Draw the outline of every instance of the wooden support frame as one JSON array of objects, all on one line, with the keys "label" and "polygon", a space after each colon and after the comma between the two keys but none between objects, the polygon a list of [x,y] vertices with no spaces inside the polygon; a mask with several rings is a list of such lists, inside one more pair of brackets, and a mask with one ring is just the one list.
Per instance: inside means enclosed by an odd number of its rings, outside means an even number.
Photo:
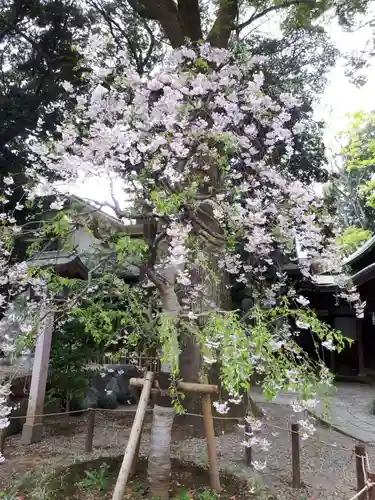
[{"label": "wooden support frame", "polygon": [[127,482],[132,469],[135,455],[139,449],[138,445],[148,404],[150,398],[152,382],[154,376],[153,372],[147,372],[144,381],[143,388],[138,406],[131,431],[121,467],[112,498],[112,500],[123,500],[124,495]]},{"label": "wooden support frame", "polygon": [[[177,388],[182,391],[189,392],[204,394],[214,394],[219,392],[219,389],[217,385],[208,384],[192,383],[187,382],[177,381]],[[130,378],[130,385],[141,387],[145,385],[145,379],[141,378]],[[158,389],[158,387],[155,388]]]},{"label": "wooden support frame", "polygon": [[218,495],[221,491],[219,471],[217,456],[216,444],[214,432],[214,427],[212,415],[211,402],[210,394],[204,394],[202,397],[202,404],[204,420],[204,424],[207,442],[207,448],[209,467],[209,471],[211,487]]},{"label": "wooden support frame", "polygon": [[[153,372],[147,372],[145,378],[130,378],[130,385],[139,387],[143,387],[141,396],[127,446],[125,452],[122,464],[113,495],[111,500],[122,500],[128,479],[130,475],[134,474],[137,458],[139,451],[140,439],[144,421],[144,418],[151,392],[158,392],[160,389],[156,380],[154,384],[154,388],[152,388],[154,375]],[[212,489],[217,493],[221,492],[220,480],[213,420],[210,395],[220,392],[218,386],[206,383],[192,383],[177,381],[177,388],[182,391],[202,394],[202,406],[208,453],[210,481]]]}]

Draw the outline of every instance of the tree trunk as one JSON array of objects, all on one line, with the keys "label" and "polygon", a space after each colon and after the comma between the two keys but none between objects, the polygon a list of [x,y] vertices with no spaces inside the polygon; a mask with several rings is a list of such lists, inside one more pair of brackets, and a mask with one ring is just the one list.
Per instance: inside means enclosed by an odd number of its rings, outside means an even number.
[{"label": "tree trunk", "polygon": [[164,500],[169,499],[169,486],[171,466],[170,454],[171,434],[173,422],[175,414],[174,408],[170,406],[160,406],[155,404],[153,412],[153,417],[150,441],[150,450],[148,460],[148,471],[149,493],[149,497]]},{"label": "tree trunk", "polygon": [[[151,432],[150,445],[148,461],[148,471],[149,493],[149,497],[164,500],[169,499],[169,485],[171,468],[170,449],[172,427],[175,415],[175,411],[172,404],[172,400],[169,394],[170,379],[172,370],[172,360],[167,359],[163,354],[164,361],[161,365],[161,371],[157,378],[160,390],[155,399]],[[169,266],[163,273],[165,283],[158,285],[159,290],[165,314],[175,319],[179,314],[181,307],[175,291],[175,285],[178,269],[173,266]],[[175,344],[176,356],[178,356],[178,341],[177,332],[175,332],[176,338],[173,339]]]}]

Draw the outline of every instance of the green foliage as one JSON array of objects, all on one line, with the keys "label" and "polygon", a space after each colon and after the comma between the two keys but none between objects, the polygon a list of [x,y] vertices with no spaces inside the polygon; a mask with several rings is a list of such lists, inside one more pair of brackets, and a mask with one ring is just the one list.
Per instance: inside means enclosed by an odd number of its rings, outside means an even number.
[{"label": "green foliage", "polygon": [[133,263],[134,259],[141,259],[145,256],[147,249],[147,244],[143,239],[133,238],[127,235],[121,237],[117,240],[116,251],[117,258],[120,263],[124,263],[126,260],[131,263]]},{"label": "green foliage", "polygon": [[94,344],[82,326],[76,321],[70,320],[61,327],[56,329],[53,336],[51,348],[50,363],[50,373],[48,381],[49,388],[48,393],[49,398],[68,402],[74,398],[78,398],[83,396],[90,383],[89,373],[85,369],[87,362],[98,350],[98,346]]},{"label": "green foliage", "polygon": [[98,491],[105,494],[108,490],[109,485],[108,470],[108,464],[102,464],[98,470],[86,470],[82,479],[76,483],[76,486],[81,489],[94,491]]},{"label": "green foliage", "polygon": [[[71,110],[75,103],[63,86],[64,81],[69,82],[79,93],[84,91],[87,83],[83,73],[88,69],[81,66],[82,53],[72,46],[79,45],[87,36],[90,23],[89,16],[84,15],[78,3],[56,0],[34,0],[19,2],[5,0],[1,6],[0,28],[2,39],[0,50],[2,65],[0,85],[0,114],[2,118],[0,125],[0,169],[1,175],[11,174],[16,184],[7,207],[15,207],[16,203],[24,199],[25,189],[33,186],[26,174],[27,168],[31,167],[41,173],[47,170],[36,154],[30,154],[28,139],[31,137],[42,140],[48,136],[59,137],[58,128],[62,121],[65,111]],[[24,223],[29,207],[22,211],[16,210],[14,216],[20,225]],[[56,171],[55,180],[59,177]],[[57,101],[59,106],[53,107]]]},{"label": "green foliage", "polygon": [[146,294],[140,286],[128,284],[111,273],[106,273],[91,282],[89,291],[81,302],[70,311],[70,315],[77,320],[80,326],[92,341],[101,349],[115,349],[118,355],[121,356],[121,349],[132,349],[141,347],[146,340],[149,348],[153,348],[156,338],[155,330],[157,318],[153,308],[153,297]]},{"label": "green foliage", "polygon": [[342,148],[346,158],[346,168],[349,170],[367,170],[372,167],[375,167],[375,113],[367,113],[362,110],[352,114],[349,128],[342,134],[349,142]]},{"label": "green foliage", "polygon": [[15,493],[11,493],[3,491],[0,491],[0,499],[5,500],[20,500],[24,498],[23,496],[18,495]]},{"label": "green foliage", "polygon": [[325,194],[326,203],[336,210],[340,222],[343,227],[359,227],[375,231],[375,184],[374,180],[375,170],[375,112],[367,113],[363,111],[358,111],[350,116],[351,120],[347,129],[341,135],[344,145],[341,151],[340,166],[332,175],[332,179]]},{"label": "green foliage", "polygon": [[198,70],[203,73],[207,72],[209,69],[208,62],[201,58],[197,58],[194,63]]},{"label": "green foliage", "polygon": [[[255,306],[249,314],[247,321],[239,318],[236,312],[216,313],[209,316],[203,328],[195,333],[202,346],[203,357],[209,365],[218,361],[220,368],[220,378],[223,388],[236,398],[242,393],[250,390],[250,380],[256,369],[259,373],[259,363],[261,363],[261,371],[264,375],[261,383],[264,394],[271,399],[281,390],[294,390],[302,394],[303,398],[310,399],[319,387],[331,381],[327,372],[325,380],[320,371],[322,367],[316,366],[294,340],[288,349],[279,348],[275,349],[272,345],[278,337],[282,339],[281,331],[292,319],[297,325],[301,324],[316,335],[315,346],[318,350],[318,342],[331,340],[339,352],[350,339],[344,339],[340,332],[334,330],[327,324],[319,320],[314,311],[307,309],[296,309],[291,306],[287,297],[282,297],[281,306],[270,309],[261,309]],[[290,372],[295,374],[291,382]]]},{"label": "green foliage", "polygon": [[162,313],[159,315],[158,328],[158,336],[162,350],[161,362],[170,363],[172,364],[171,371],[172,375],[177,376],[179,371],[179,361],[180,349],[178,343],[178,332],[177,327],[179,318],[170,316],[169,314]]},{"label": "green foliage", "polygon": [[347,227],[343,232],[337,239],[337,243],[341,249],[342,254],[346,256],[353,253],[367,241],[372,237],[372,233],[370,230],[356,227]]},{"label": "green foliage", "polygon": [[173,500],[189,500],[191,499],[191,495],[187,489],[185,488],[181,488],[178,492],[177,496],[174,497]]},{"label": "green foliage", "polygon": [[54,464],[48,464],[38,469],[30,470],[18,479],[14,485],[14,490],[21,492],[27,500],[61,500],[61,492],[65,490],[66,484],[66,474],[62,474]]},{"label": "green foliage", "polygon": [[205,490],[198,493],[197,500],[217,500],[218,497],[216,493],[212,490]]},{"label": "green foliage", "polygon": [[190,492],[185,488],[181,488],[178,492],[178,493],[174,498],[173,496],[173,500],[191,500],[193,497],[197,500],[217,500],[218,496],[217,495],[214,491],[209,489],[205,489],[196,493],[197,494]]}]

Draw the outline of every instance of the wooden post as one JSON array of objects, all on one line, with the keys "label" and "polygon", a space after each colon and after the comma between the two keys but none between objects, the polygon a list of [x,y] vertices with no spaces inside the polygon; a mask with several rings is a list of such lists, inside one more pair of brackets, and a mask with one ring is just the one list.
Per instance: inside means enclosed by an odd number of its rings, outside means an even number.
[{"label": "wooden post", "polygon": [[154,372],[147,372],[141,395],[131,431],[121,467],[112,498],[112,500],[121,500],[123,499],[127,482],[138,445],[146,411],[150,396]]},{"label": "wooden post", "polygon": [[141,438],[143,430],[143,424],[140,433],[140,435],[138,441],[134,454],[129,474],[129,477],[131,477],[135,475],[137,468],[137,464],[139,456],[140,447],[141,443]]},{"label": "wooden post", "polygon": [[54,313],[50,311],[43,304],[40,314],[41,319],[36,344],[32,374],[31,384],[27,410],[26,421],[23,427],[21,441],[25,444],[31,444],[42,440],[43,422],[44,404],[51,344],[54,321]]},{"label": "wooden post", "polygon": [[[365,445],[362,443],[355,445],[356,465],[357,488],[357,492],[360,492],[366,485],[366,472],[365,468],[366,468],[365,462],[366,452]],[[358,496],[358,500],[366,500],[368,496],[366,491]]]},{"label": "wooden post", "polygon": [[85,452],[88,453],[92,453],[95,422],[95,409],[90,408],[88,411],[87,430],[86,440],[85,445]]},{"label": "wooden post", "polygon": [[3,454],[4,452],[6,439],[7,433],[7,428],[4,428],[0,430],[0,454]]},{"label": "wooden post", "polygon": [[300,451],[299,428],[299,423],[291,424],[291,429],[292,451],[292,488],[301,488],[300,465]]},{"label": "wooden post", "polygon": [[357,340],[355,343],[357,347],[358,365],[358,376],[365,375],[364,356],[363,330],[363,320],[360,318],[356,318],[356,334]]},{"label": "wooden post", "polygon": [[[375,500],[375,487],[370,487],[368,494],[368,496],[369,500]],[[375,483],[375,474],[368,471],[367,470],[368,474],[368,479],[373,483]]]},{"label": "wooden post", "polygon": [[202,404],[203,410],[204,424],[207,442],[207,446],[209,466],[209,470],[211,486],[216,493],[220,493],[221,491],[219,472],[217,457],[216,444],[214,432],[214,427],[212,415],[211,403],[211,399],[209,394],[204,394],[202,397]]},{"label": "wooden post", "polygon": [[[246,446],[245,449],[245,462],[247,466],[251,466],[252,462],[252,449],[250,446]],[[251,425],[245,420],[245,441],[248,441],[252,431]]]}]

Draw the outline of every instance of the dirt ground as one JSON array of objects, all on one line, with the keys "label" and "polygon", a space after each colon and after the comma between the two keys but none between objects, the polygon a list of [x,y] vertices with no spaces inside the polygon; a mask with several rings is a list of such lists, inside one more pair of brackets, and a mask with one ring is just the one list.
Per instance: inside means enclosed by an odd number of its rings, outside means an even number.
[{"label": "dirt ground", "polygon": [[[301,476],[304,488],[295,491],[291,487],[291,439],[288,431],[291,422],[297,420],[286,406],[268,404],[263,406],[267,413],[260,434],[272,443],[267,453],[253,450],[253,460],[261,464],[267,459],[267,467],[258,473],[244,463],[243,431],[234,422],[217,421],[217,449],[221,471],[235,474],[238,478],[249,480],[249,491],[262,490],[267,486],[279,500],[329,500],[333,499],[348,500],[355,492],[356,479],[355,474],[355,458],[353,454],[354,442],[349,438],[318,424],[315,436],[305,441],[301,441]],[[131,429],[134,413],[101,411],[96,414],[93,451],[90,455],[84,452],[87,424],[87,415],[76,416],[48,417],[45,421],[43,442],[27,446],[21,444],[19,434],[7,438],[4,454],[7,460],[0,467],[0,491],[10,485],[16,477],[41,465],[50,463],[61,465],[90,460],[101,457],[116,457],[123,453]],[[206,440],[194,436],[201,434],[197,431],[202,428],[202,420],[197,417],[195,423],[184,424],[181,420],[176,422],[173,430],[172,455],[179,460],[193,462],[199,465],[207,466]],[[147,456],[151,418],[151,413],[147,414],[141,446],[141,455]],[[369,461],[375,466],[375,449],[369,448]]]}]

